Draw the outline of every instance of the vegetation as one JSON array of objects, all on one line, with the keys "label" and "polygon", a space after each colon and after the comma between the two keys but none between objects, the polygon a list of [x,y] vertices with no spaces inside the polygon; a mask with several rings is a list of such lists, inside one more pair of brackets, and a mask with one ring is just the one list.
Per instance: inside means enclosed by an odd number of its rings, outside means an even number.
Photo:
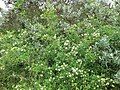
[{"label": "vegetation", "polygon": [[51,2],[48,0],[45,5],[40,7],[37,0],[32,2],[23,0],[19,1],[20,2],[16,2],[16,8],[12,11],[10,13],[3,24],[0,28],[0,90],[119,90],[120,88],[120,9],[120,5],[116,6],[116,8],[110,8],[101,4],[93,2],[89,0],[86,2],[74,2],[74,4],[70,4],[63,2]]}]

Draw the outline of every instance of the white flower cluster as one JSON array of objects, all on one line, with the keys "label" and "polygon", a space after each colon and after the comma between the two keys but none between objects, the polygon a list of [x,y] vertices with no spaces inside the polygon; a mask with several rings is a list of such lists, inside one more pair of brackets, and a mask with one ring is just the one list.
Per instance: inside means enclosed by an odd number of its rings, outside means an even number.
[{"label": "white flower cluster", "polygon": [[77,75],[78,75],[78,68],[72,68],[74,67],[71,68],[73,73]]},{"label": "white flower cluster", "polygon": [[70,48],[70,42],[71,41],[67,40],[64,42],[65,50],[66,50]]},{"label": "white flower cluster", "polygon": [[75,56],[76,56],[77,52],[78,54],[77,48],[78,50],[78,46],[72,46],[71,50],[71,54]]}]

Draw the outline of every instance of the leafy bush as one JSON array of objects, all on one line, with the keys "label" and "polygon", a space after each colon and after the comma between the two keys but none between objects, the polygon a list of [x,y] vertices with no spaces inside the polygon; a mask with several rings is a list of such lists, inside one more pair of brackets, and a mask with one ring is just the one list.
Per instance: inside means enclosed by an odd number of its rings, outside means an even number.
[{"label": "leafy bush", "polygon": [[[30,89],[45,90],[118,90],[120,87],[120,73],[119,75],[120,69],[120,32],[119,15],[119,10],[115,9],[111,9],[108,7],[103,7],[100,3],[99,5],[93,2],[80,3],[68,4],[61,2],[59,2],[55,5],[51,4],[51,2],[47,2],[46,6],[42,9],[37,8],[39,7],[36,2],[23,2],[23,0],[21,4],[17,3],[16,5],[17,7],[13,14],[16,18],[13,20],[11,25],[8,25],[11,23],[11,19],[8,18],[8,22],[6,21],[1,28],[0,35],[0,79],[0,89],[7,89],[14,90],[12,89],[19,90],[19,89],[26,90]],[[23,9],[23,4],[29,3],[27,7]],[[16,10],[18,11],[16,15]]]}]

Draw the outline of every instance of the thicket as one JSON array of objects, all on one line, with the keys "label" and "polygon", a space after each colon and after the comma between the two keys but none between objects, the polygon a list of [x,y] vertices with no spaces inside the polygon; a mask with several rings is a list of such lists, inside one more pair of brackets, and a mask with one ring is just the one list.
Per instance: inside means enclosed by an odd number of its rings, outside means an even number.
[{"label": "thicket", "polygon": [[6,18],[6,20],[0,28],[0,90],[119,90],[120,88],[120,9],[119,2],[116,8],[109,8],[109,7],[99,3],[93,2],[89,0],[85,2],[75,2],[71,4],[62,1],[56,2],[51,2],[48,0],[44,5],[37,2],[37,0],[33,1],[29,1],[21,0],[21,2],[16,2],[16,8],[12,11],[9,14]]}]

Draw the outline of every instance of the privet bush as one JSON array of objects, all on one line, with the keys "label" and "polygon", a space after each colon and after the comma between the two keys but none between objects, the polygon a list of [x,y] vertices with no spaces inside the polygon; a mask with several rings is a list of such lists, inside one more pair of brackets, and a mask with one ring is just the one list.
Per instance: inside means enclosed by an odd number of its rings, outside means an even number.
[{"label": "privet bush", "polygon": [[36,2],[23,1],[16,4],[16,8],[13,12],[11,17],[15,16],[14,17],[12,22],[10,17],[8,17],[6,22],[1,26],[0,33],[0,89],[3,90],[64,90],[119,90],[120,86],[120,26],[120,22],[119,9],[113,9],[106,6],[103,6],[94,2],[90,2],[82,3],[84,2],[79,2],[72,4],[67,4],[63,2],[59,2],[54,5],[53,3],[48,1],[44,7],[39,9],[39,4]]}]

